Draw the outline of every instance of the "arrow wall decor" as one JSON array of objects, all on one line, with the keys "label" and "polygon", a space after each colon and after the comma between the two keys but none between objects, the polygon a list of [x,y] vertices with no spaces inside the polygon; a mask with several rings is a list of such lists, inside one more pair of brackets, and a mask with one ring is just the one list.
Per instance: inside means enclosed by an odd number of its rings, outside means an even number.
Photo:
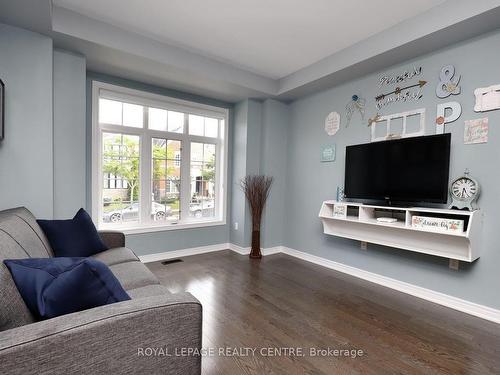
[{"label": "arrow wall decor", "polygon": [[[419,80],[419,82],[415,84],[403,87],[396,87],[393,91],[383,94],[381,94],[375,97],[377,110],[391,103],[400,101],[404,102],[412,100],[419,100],[422,96],[422,87],[428,82],[424,80]],[[418,87],[418,91],[410,91],[410,89]]]},{"label": "arrow wall decor", "polygon": [[424,80],[418,80],[420,81],[416,84],[408,86],[402,88],[398,87],[396,87],[394,91],[384,94],[378,95],[375,99],[378,101],[383,99],[387,96],[393,94],[399,94],[403,91],[414,87],[422,87],[428,82]]}]

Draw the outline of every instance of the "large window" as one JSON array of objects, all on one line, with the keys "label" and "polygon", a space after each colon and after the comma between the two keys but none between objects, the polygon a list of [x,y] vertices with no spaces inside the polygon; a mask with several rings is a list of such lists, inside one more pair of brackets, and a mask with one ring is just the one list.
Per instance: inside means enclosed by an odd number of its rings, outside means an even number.
[{"label": "large window", "polygon": [[197,104],[102,83],[93,82],[93,216],[100,228],[115,228],[131,232],[171,229],[185,227],[225,224],[226,195],[224,187],[226,179],[227,109]]}]

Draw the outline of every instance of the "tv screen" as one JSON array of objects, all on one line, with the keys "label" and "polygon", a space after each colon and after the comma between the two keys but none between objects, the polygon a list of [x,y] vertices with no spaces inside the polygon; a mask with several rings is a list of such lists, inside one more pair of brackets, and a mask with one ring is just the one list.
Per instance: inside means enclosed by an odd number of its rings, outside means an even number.
[{"label": "tv screen", "polygon": [[346,147],[345,183],[344,190],[346,198],[362,200],[381,200],[393,202],[402,202],[415,203],[419,202],[440,203],[446,203],[448,195],[449,166],[451,133],[437,135],[408,138],[350,146]]}]

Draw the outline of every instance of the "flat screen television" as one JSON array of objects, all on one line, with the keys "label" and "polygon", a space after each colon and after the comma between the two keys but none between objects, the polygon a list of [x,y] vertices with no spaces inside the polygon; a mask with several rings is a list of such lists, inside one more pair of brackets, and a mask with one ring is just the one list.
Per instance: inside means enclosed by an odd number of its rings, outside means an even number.
[{"label": "flat screen television", "polygon": [[451,134],[446,134],[408,138],[350,146],[346,147],[344,191],[346,198],[353,200],[383,201],[388,204],[423,203],[446,203],[448,196],[448,188]]}]

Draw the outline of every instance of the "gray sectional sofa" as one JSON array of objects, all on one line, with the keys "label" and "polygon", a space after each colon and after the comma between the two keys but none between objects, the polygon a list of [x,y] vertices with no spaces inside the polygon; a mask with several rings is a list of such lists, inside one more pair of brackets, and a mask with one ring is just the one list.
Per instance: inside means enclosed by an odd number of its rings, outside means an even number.
[{"label": "gray sectional sofa", "polygon": [[124,234],[116,232],[100,232],[101,237],[110,249],[93,257],[107,264],[130,296],[132,300],[95,308],[42,321],[36,321],[24,303],[8,270],[3,263],[3,259],[17,259],[31,257],[52,257],[53,253],[49,243],[34,217],[26,208],[17,208],[0,212],[0,374],[91,374],[108,373],[123,374],[199,374],[201,370],[201,357],[194,355],[185,355],[185,348],[201,349],[202,307],[198,300],[188,293],[171,294],[125,245]]}]

